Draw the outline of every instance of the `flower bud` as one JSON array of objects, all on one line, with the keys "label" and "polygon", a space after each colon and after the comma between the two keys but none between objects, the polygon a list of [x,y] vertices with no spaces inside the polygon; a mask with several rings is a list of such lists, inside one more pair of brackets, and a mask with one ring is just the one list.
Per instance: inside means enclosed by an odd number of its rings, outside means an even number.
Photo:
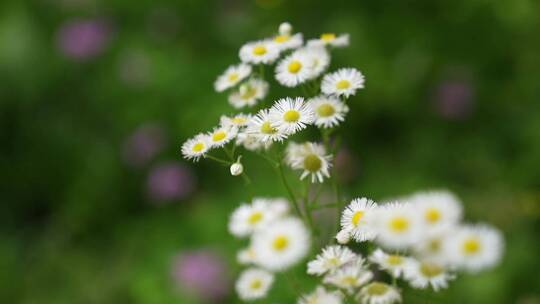
[{"label": "flower bud", "polygon": [[279,34],[281,35],[288,36],[290,35],[292,31],[292,27],[290,23],[286,22],[284,22],[280,24],[279,29]]},{"label": "flower bud", "polygon": [[337,235],[336,238],[338,242],[338,243],[343,244],[347,244],[350,240],[350,236],[351,238],[349,231],[345,230],[341,230]]},{"label": "flower bud", "polygon": [[230,167],[230,171],[231,175],[236,176],[238,176],[242,174],[243,172],[243,166],[240,161],[241,160],[241,156],[240,156],[237,161],[238,162],[233,163]]}]

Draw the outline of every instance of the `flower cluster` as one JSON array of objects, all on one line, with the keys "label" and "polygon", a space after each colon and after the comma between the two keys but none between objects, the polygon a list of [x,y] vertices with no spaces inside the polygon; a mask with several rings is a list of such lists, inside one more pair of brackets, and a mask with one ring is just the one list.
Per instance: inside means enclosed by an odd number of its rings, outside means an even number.
[{"label": "flower cluster", "polygon": [[237,259],[240,264],[253,266],[242,272],[237,282],[236,287],[238,295],[245,300],[251,300],[264,297],[272,285],[274,272],[282,271],[296,264],[306,256],[310,247],[310,233],[301,220],[289,214],[289,202],[282,198],[256,198],[249,204],[243,204],[232,213],[229,223],[229,232],[239,238],[249,238],[249,245],[238,253]]},{"label": "flower cluster", "polygon": [[[241,161],[243,151],[249,151],[267,161],[276,169],[289,198],[254,198],[251,203],[244,203],[231,214],[228,231],[236,237],[249,240],[249,244],[238,253],[238,262],[249,267],[240,274],[236,284],[236,291],[240,298],[246,301],[261,299],[269,293],[274,281],[274,274],[296,266],[307,257],[314,243],[325,244],[324,240],[319,239],[321,227],[314,223],[313,212],[318,209],[335,208],[337,229],[332,232],[335,236],[307,266],[307,274],[321,277],[321,282],[312,292],[299,297],[298,304],[338,304],[350,301],[371,304],[397,303],[402,301],[401,289],[407,287],[423,289],[430,287],[435,291],[447,287],[458,271],[476,272],[494,266],[500,260],[503,249],[503,238],[497,230],[486,225],[462,224],[462,205],[454,195],[446,191],[426,192],[379,204],[366,198],[355,199],[345,208],[333,166],[333,158],[339,143],[339,134],[334,133],[349,111],[348,100],[364,87],[364,76],[356,68],[343,68],[327,73],[331,61],[330,50],[349,45],[349,35],[327,33],[305,43],[302,33],[293,33],[291,24],[283,23],[272,37],[247,43],[239,51],[240,63],[229,67],[215,81],[214,86],[217,92],[228,91],[228,101],[236,109],[247,109],[245,113],[223,116],[213,131],[197,134],[182,145],[182,153],[185,158],[194,161],[204,158],[228,165],[233,176],[242,176],[250,183]],[[267,97],[270,89],[265,70],[271,67],[275,81],[285,88],[300,88],[304,96],[283,97],[268,103]],[[284,173],[284,166],[298,172],[299,180],[305,180],[305,191],[301,195],[296,187],[292,187]],[[302,131],[309,128],[317,130],[320,134],[319,141],[296,141]],[[332,182],[333,201],[323,205],[319,195],[328,182]],[[225,157],[219,156],[218,151],[224,151]],[[317,187],[316,191],[310,191],[310,187]]]},{"label": "flower cluster", "polygon": [[[364,77],[361,72],[353,68],[343,68],[331,73],[324,74],[330,64],[330,49],[347,46],[349,42],[348,35],[323,34],[319,39],[313,39],[304,44],[302,33],[293,33],[290,24],[284,23],[279,28],[279,33],[272,37],[248,43],[241,47],[239,55],[242,62],[229,67],[215,80],[214,87],[217,92],[229,91],[228,101],[235,109],[250,108],[259,108],[254,113],[241,113],[230,116],[222,116],[218,126],[209,132],[201,133],[186,141],[182,147],[182,154],[187,159],[197,161],[201,158],[207,158],[236,166],[230,170],[233,175],[243,174],[243,168],[236,159],[235,152],[242,148],[248,151],[265,152],[269,150],[273,143],[282,142],[311,125],[320,129],[322,134],[327,135],[344,120],[349,108],[345,100],[364,87]],[[301,179],[310,176],[311,182],[321,182],[330,175],[329,170],[332,158],[323,144],[309,142],[298,144],[291,142],[286,150],[287,163],[293,170],[302,170]],[[285,88],[301,87],[306,96],[299,97],[284,97],[274,101],[270,107],[264,107],[263,102],[267,96],[270,85],[265,79],[264,68],[274,64],[274,79]],[[209,153],[214,149],[224,148],[228,160]]]},{"label": "flower cluster", "polygon": [[[335,238],[343,245],[329,245],[312,261],[307,264],[307,274],[323,276],[322,282],[335,288],[362,303],[393,303],[402,301],[396,281],[403,278],[412,288],[423,289],[430,287],[435,291],[447,287],[450,280],[455,279],[457,271],[477,272],[495,265],[502,255],[503,243],[502,237],[497,230],[486,225],[473,225],[460,223],[462,216],[461,202],[452,194],[446,191],[419,192],[409,197],[379,205],[367,198],[355,199],[343,211],[341,219],[341,230]],[[369,245],[367,260],[344,245],[352,240],[359,243],[373,242],[379,247],[373,248]],[[381,275],[375,275],[374,271],[384,271],[392,278],[393,284],[381,281]]]}]

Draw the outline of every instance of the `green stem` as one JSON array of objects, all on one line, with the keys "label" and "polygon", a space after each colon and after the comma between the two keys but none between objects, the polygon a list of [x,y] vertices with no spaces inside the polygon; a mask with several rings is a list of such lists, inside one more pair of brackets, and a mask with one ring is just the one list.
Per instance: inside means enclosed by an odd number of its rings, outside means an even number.
[{"label": "green stem", "polygon": [[259,75],[262,80],[266,79],[265,78],[264,64],[259,64]]},{"label": "green stem", "polygon": [[317,234],[315,230],[316,230],[314,225],[311,211],[310,207],[309,198],[310,182],[309,179],[306,179],[305,185],[304,204],[305,212],[306,214],[306,218],[311,229],[315,235]]},{"label": "green stem", "polygon": [[215,161],[222,164],[226,165],[230,165],[233,163],[231,162],[217,157],[207,154],[206,153],[205,157]]},{"label": "green stem", "polygon": [[303,217],[302,213],[299,206],[295,196],[285,176],[281,162],[279,162],[277,167],[279,172],[279,174],[283,184],[287,191],[291,200],[295,210],[300,217]]}]

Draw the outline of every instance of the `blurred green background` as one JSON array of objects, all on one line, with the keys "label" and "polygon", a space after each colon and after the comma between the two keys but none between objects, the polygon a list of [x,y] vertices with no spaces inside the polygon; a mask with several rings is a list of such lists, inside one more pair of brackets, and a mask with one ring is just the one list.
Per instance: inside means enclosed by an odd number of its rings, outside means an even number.
[{"label": "blurred green background", "polygon": [[[228,235],[226,228],[229,213],[241,202],[259,196],[285,196],[284,191],[270,168],[253,156],[245,155],[245,168],[254,182],[249,186],[228,174],[228,169],[206,161],[194,164],[182,160],[178,150],[184,139],[214,126],[222,113],[234,114],[224,95],[213,92],[213,80],[230,64],[238,62],[237,51],[244,42],[272,35],[281,21],[289,21],[308,38],[330,31],[351,33],[351,47],[334,51],[331,69],[342,66],[355,66],[367,76],[366,89],[350,100],[351,111],[341,128],[346,148],[340,152],[338,165],[347,197],[368,196],[376,200],[426,189],[448,188],[463,198],[468,221],[488,221],[503,230],[507,244],[501,266],[476,276],[463,275],[442,293],[407,293],[405,303],[540,303],[539,255],[540,167],[540,4],[533,0],[362,1],[262,0],[250,1],[154,0],[131,1],[55,0],[18,1],[8,0],[0,2],[0,169],[1,173],[0,236],[0,303],[204,303],[195,283],[185,283],[187,256],[209,268],[201,282],[221,294],[207,303],[238,303],[231,285],[240,268],[235,262],[235,251],[245,245]],[[292,303],[294,298],[281,274],[268,303]],[[270,93],[273,98],[300,92],[283,90]],[[304,293],[314,287],[312,280],[301,283]],[[304,268],[294,269],[300,278]]]}]

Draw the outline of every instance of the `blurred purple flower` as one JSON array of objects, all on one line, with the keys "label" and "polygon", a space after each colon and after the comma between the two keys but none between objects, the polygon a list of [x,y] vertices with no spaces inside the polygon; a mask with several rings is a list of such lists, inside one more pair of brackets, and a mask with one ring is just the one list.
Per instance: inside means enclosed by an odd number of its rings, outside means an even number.
[{"label": "blurred purple flower", "polygon": [[103,51],[109,40],[111,31],[109,25],[102,20],[96,19],[76,19],[65,22],[59,29],[57,33],[57,46],[64,55],[72,59],[83,61],[94,57]]},{"label": "blurred purple flower", "polygon": [[173,259],[171,274],[174,281],[183,291],[188,292],[204,300],[215,303],[226,296],[228,291],[228,278],[226,265],[222,258],[209,250],[202,249],[181,253]]},{"label": "blurred purple flower", "polygon": [[166,164],[157,165],[151,170],[147,179],[147,192],[149,197],[153,202],[160,203],[165,203],[174,200],[180,200],[185,198],[193,192],[195,188],[195,179],[190,169],[184,165],[174,162],[164,163]]},{"label": "blurred purple flower", "polygon": [[472,110],[472,107],[474,92],[472,85],[469,81],[461,80],[447,80],[440,83],[436,89],[434,101],[436,112],[445,119],[454,120],[459,120],[467,118],[470,114]]},{"label": "blurred purple flower", "polygon": [[139,167],[144,165],[156,156],[164,147],[166,143],[163,129],[159,125],[147,124],[139,127],[126,139],[123,145],[123,151],[122,151],[124,160],[127,164],[133,167]]}]

